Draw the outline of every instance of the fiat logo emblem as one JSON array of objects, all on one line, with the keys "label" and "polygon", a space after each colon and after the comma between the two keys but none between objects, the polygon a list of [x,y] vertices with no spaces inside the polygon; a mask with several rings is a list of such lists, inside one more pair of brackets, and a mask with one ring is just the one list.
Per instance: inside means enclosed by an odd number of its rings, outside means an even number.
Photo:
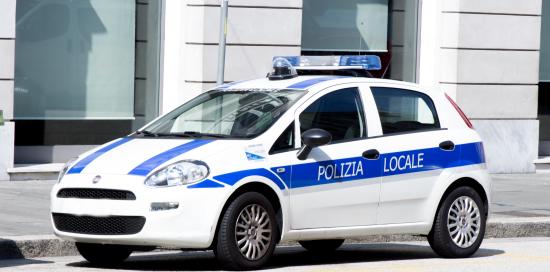
[{"label": "fiat logo emblem", "polygon": [[98,183],[101,179],[101,177],[102,176],[98,175],[94,177],[92,181],[94,185],[95,184]]}]

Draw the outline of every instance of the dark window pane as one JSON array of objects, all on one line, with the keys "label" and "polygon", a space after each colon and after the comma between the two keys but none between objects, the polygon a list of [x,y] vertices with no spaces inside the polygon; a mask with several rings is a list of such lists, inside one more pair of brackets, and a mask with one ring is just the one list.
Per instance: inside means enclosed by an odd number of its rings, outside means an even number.
[{"label": "dark window pane", "polygon": [[275,142],[270,150],[269,154],[279,153],[282,152],[290,150],[294,148],[294,122],[288,126],[285,130],[278,138]]},{"label": "dark window pane", "polygon": [[329,93],[313,103],[301,113],[299,118],[300,122],[300,129],[301,133],[312,128],[318,128],[323,129],[331,133],[333,142],[364,137],[365,132],[361,100],[357,88],[348,88]]},{"label": "dark window pane", "polygon": [[378,110],[384,134],[396,133],[439,128],[439,121],[432,101],[427,95],[414,91],[399,89],[374,87],[372,91]]},{"label": "dark window pane", "polygon": [[303,4],[302,27],[303,31],[302,40],[302,50],[352,51],[386,51],[388,44],[387,40],[388,36],[388,0],[349,0],[345,1],[323,0],[304,0]]},{"label": "dark window pane", "polygon": [[[70,19],[69,10],[67,6],[60,4],[52,4],[48,5],[45,5],[35,10],[28,11],[20,11],[19,14],[25,12],[25,17],[17,17],[26,19],[17,23],[17,39],[27,42],[35,42],[50,39],[64,35],[68,30],[70,23]],[[20,5],[24,8],[28,6]]]}]

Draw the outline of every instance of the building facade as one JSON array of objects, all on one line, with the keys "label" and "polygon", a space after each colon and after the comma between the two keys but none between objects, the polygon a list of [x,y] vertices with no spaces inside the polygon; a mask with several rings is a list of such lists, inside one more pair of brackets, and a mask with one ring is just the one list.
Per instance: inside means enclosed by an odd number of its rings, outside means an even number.
[{"label": "building facade", "polygon": [[[226,82],[266,76],[274,55],[292,55],[376,54],[381,57],[383,69],[374,76],[412,82],[438,87],[452,96],[471,119],[484,140],[489,170],[496,173],[522,173],[535,171],[534,161],[550,154],[550,18],[550,0],[515,1],[511,0],[351,0],[341,1],[319,0],[229,0],[225,77]],[[33,164],[65,161],[83,151],[114,138],[123,136],[140,127],[160,114],[167,112],[202,92],[215,86],[219,29],[220,0],[0,0],[0,107],[6,122],[0,128],[0,179],[7,179],[7,170],[17,164]]]}]

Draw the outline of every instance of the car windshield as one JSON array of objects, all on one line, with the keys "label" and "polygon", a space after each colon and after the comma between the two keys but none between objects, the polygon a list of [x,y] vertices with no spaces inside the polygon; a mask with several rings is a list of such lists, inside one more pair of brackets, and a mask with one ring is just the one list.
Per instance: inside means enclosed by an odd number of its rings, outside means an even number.
[{"label": "car windshield", "polygon": [[135,134],[145,137],[202,137],[235,138],[252,138],[262,133],[272,126],[278,118],[290,108],[298,99],[304,95],[306,91],[282,89],[232,89],[230,90],[213,90],[200,95],[154,122]]}]

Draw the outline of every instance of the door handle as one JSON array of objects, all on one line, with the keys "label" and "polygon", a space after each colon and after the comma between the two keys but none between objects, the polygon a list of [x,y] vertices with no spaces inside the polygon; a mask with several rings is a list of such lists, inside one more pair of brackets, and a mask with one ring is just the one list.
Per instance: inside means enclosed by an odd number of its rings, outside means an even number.
[{"label": "door handle", "polygon": [[362,157],[369,160],[375,160],[379,159],[380,155],[379,151],[375,149],[372,149],[365,151],[362,153]]},{"label": "door handle", "polygon": [[455,148],[455,144],[451,141],[444,141],[439,144],[439,148],[445,151],[453,151]]}]

